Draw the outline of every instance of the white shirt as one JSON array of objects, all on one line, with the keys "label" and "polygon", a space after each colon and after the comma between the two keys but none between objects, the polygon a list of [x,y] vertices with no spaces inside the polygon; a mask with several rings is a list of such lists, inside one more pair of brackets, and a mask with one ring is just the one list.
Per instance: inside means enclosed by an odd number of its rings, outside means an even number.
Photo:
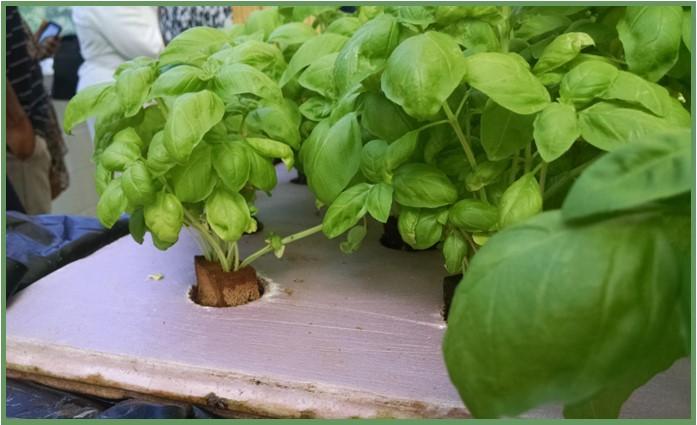
[{"label": "white shirt", "polygon": [[113,74],[119,65],[126,61],[142,56],[157,57],[164,48],[164,45],[159,26],[157,7],[145,6],[113,6],[93,7],[77,6],[73,8],[72,16],[80,44],[80,48],[84,61],[78,72],[79,79],[78,86],[78,91],[88,86],[113,80]]}]

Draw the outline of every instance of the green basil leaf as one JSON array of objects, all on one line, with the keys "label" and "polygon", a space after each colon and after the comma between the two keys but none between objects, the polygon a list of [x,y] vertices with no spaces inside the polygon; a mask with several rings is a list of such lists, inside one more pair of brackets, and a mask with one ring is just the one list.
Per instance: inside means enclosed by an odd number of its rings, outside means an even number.
[{"label": "green basil leaf", "polygon": [[339,94],[344,94],[367,77],[383,68],[388,58],[399,42],[399,28],[397,20],[391,15],[383,14],[367,22],[355,32],[338,53],[334,70],[334,77]]},{"label": "green basil leaf", "polygon": [[500,51],[501,47],[499,38],[493,26],[485,21],[474,19],[465,19],[456,22],[442,29],[442,31],[451,36],[460,45],[466,49],[465,53],[468,55],[480,52]]},{"label": "green basil leaf", "polygon": [[321,97],[314,96],[316,97],[311,97],[299,107],[300,113],[306,118],[313,121],[319,121],[330,116],[333,108],[333,103],[331,100]]},{"label": "green basil leaf", "polygon": [[104,190],[100,197],[96,207],[96,215],[102,225],[107,228],[111,228],[125,211],[127,207],[127,199],[123,191],[121,183],[121,178],[118,177],[111,180]]},{"label": "green basil leaf", "polygon": [[567,32],[556,37],[551,43],[546,46],[537,62],[533,68],[534,74],[540,74],[554,70],[566,64],[574,59],[584,48],[595,45],[594,41],[588,34],[581,32]]},{"label": "green basil leaf", "polygon": [[248,227],[251,220],[252,220],[247,203],[244,198],[238,192],[231,192],[225,189],[217,188],[205,202],[205,210],[206,218],[212,229],[216,235],[225,241],[234,242],[238,241]]},{"label": "green basil leaf", "polygon": [[228,49],[224,49],[210,57],[221,61],[223,66],[228,64],[239,63],[246,64],[266,74],[274,79],[279,78],[286,66],[285,60],[282,53],[276,46],[256,40],[250,40]]},{"label": "green basil leaf", "polygon": [[213,154],[213,166],[221,182],[231,191],[238,192],[245,186],[250,175],[250,162],[248,149],[240,140],[235,142],[223,143],[214,147]]},{"label": "green basil leaf", "polygon": [[478,163],[476,168],[468,173],[466,179],[466,186],[468,191],[474,192],[483,188],[497,181],[499,178],[507,168],[509,163],[508,161],[498,161],[494,162],[490,161],[484,161],[479,163]]},{"label": "green basil leaf", "polygon": [[97,162],[95,169],[95,187],[97,194],[101,196],[104,191],[113,178],[113,172],[105,168],[101,162]]},{"label": "green basil leaf", "polygon": [[185,164],[174,167],[170,172],[172,188],[177,198],[184,203],[194,203],[202,201],[210,195],[216,183],[213,167],[212,148],[209,144],[200,144],[194,149],[189,159]]},{"label": "green basil leaf", "polygon": [[534,138],[537,149],[542,159],[546,162],[551,162],[558,158],[570,149],[575,140],[579,138],[581,134],[577,120],[576,109],[571,105],[553,102],[536,116],[534,123]]},{"label": "green basil leaf", "polygon": [[581,174],[572,187],[564,202],[562,211],[565,219],[577,219],[600,213],[609,213],[638,206],[648,202],[662,199],[689,192],[693,178],[691,172],[691,139],[689,129],[660,134],[648,139],[635,141],[602,157]]},{"label": "green basil leaf", "polygon": [[[349,183],[359,169],[362,145],[361,140],[360,130],[355,113],[349,113],[334,124],[328,131],[325,137],[314,140],[303,160],[303,165],[308,178],[308,185],[319,200],[327,204],[331,203]],[[342,167],[336,167],[340,163]]]},{"label": "green basil leaf", "polygon": [[204,90],[199,92],[183,94],[175,100],[170,112],[165,128],[164,145],[171,157],[177,162],[182,163],[187,160],[191,153],[210,129],[223,119],[224,111],[224,105],[220,98],[214,93],[208,90]]},{"label": "green basil leaf", "polygon": [[534,115],[523,115],[517,114],[503,107],[492,101],[488,101],[481,116],[481,143],[489,160],[494,161],[508,158],[532,141],[533,137],[533,125]]},{"label": "green basil leaf", "polygon": [[149,96],[150,88],[156,76],[155,67],[147,66],[129,69],[123,72],[116,78],[115,89],[126,117],[130,117],[138,113],[144,103]]},{"label": "green basil leaf", "polygon": [[580,112],[578,116],[581,134],[586,141],[600,149],[610,151],[625,144],[632,138],[639,138],[668,129],[673,126],[668,122],[643,111],[624,107],[605,102],[600,102]]},{"label": "green basil leaf", "polygon": [[498,233],[475,255],[453,299],[444,340],[444,352],[447,369],[464,402],[475,417],[488,418],[519,415],[529,409],[552,402],[560,402],[570,406],[594,400],[596,408],[603,406],[601,395],[619,395],[611,409],[594,413],[600,417],[617,416],[622,401],[653,375],[668,368],[679,357],[689,355],[689,321],[683,321],[679,306],[689,293],[689,249],[679,250],[669,232],[674,226],[689,234],[689,217],[664,217],[662,213],[618,217],[608,220],[595,221],[583,226],[565,225],[559,211],[542,214],[526,223]]},{"label": "green basil leaf", "polygon": [[345,232],[356,224],[365,214],[367,210],[366,201],[372,185],[365,183],[361,183],[347,189],[337,196],[335,200],[330,205],[325,216],[324,216],[322,229],[324,234],[329,238],[334,238]]},{"label": "green basil leaf", "polygon": [[361,22],[358,18],[345,16],[337,19],[331,22],[327,27],[324,32],[327,33],[333,33],[349,37],[353,35],[358,29],[361,25]]},{"label": "green basil leaf", "polygon": [[143,145],[142,141],[136,132],[131,126],[115,134],[112,142],[99,157],[100,162],[107,170],[114,171],[123,171],[132,163],[141,158],[141,150]]},{"label": "green basil leaf", "polygon": [[395,171],[393,183],[395,192],[394,195],[395,200],[402,205],[409,207],[422,208],[436,208],[454,203],[457,199],[457,189],[443,172],[437,168],[430,165],[418,163],[410,163],[401,166]]},{"label": "green basil leaf", "polygon": [[310,133],[302,145],[298,156],[299,162],[305,166],[314,156],[316,152],[316,148],[321,141],[325,138],[331,128],[330,120],[325,119],[318,122],[312,129]]},{"label": "green basil leaf", "polygon": [[392,6],[387,9],[387,12],[395,15],[400,23],[416,31],[425,31],[431,24],[435,23],[435,14],[434,7],[430,6]]},{"label": "green basil leaf", "polygon": [[572,21],[564,15],[543,13],[547,11],[541,11],[544,12],[539,14],[533,13],[526,13],[519,19],[520,25],[515,31],[515,37],[522,40],[527,40],[544,35],[556,30],[568,27]]},{"label": "green basil leaf", "polygon": [[266,135],[269,138],[283,142],[295,149],[299,149],[301,140],[299,130],[301,118],[297,106],[289,100],[285,100],[278,102],[266,103],[251,111],[246,118],[245,123],[250,134]]},{"label": "green basil leaf", "polygon": [[158,132],[164,129],[166,122],[166,117],[161,108],[155,104],[143,109],[142,120],[134,129],[144,143],[144,145],[149,145],[154,135]]},{"label": "green basil leaf", "polygon": [[502,195],[499,206],[499,228],[505,228],[524,221],[542,211],[543,200],[539,184],[532,173],[527,173],[510,185]]},{"label": "green basil leaf", "polygon": [[434,16],[437,23],[444,25],[450,24],[466,18],[479,18],[483,19],[489,17],[494,17],[500,14],[499,8],[495,6],[469,6],[465,7],[461,6],[436,6]]},{"label": "green basil leaf", "polygon": [[384,179],[388,171],[386,163],[386,157],[388,145],[384,140],[372,140],[364,145],[361,152],[360,169],[363,175],[371,182],[378,183]]},{"label": "green basil leaf", "polygon": [[616,79],[619,72],[616,67],[606,63],[598,61],[588,61],[580,64],[569,71],[562,79],[560,86],[560,95],[563,102],[571,102],[577,105],[581,106],[591,101],[596,98],[602,97]]},{"label": "green basil leaf", "polygon": [[170,41],[160,56],[158,63],[160,68],[170,65],[179,64],[188,64],[197,66],[201,66],[210,55],[220,50],[227,41],[227,36],[222,30],[201,26],[186,30]]},{"label": "green basil leaf", "polygon": [[679,48],[681,43],[683,14],[681,6],[662,6],[626,6],[625,16],[618,22],[617,27],[618,34],[624,48],[625,58],[630,70],[651,81],[657,81],[667,73],[678,60]]},{"label": "green basil leaf", "polygon": [[443,230],[442,217],[445,213],[440,209],[402,208],[398,220],[398,230],[404,241],[414,249],[420,250],[429,248],[436,244],[440,241]]},{"label": "green basil leaf", "polygon": [[629,72],[619,71],[616,77],[610,86],[599,97],[610,100],[619,100],[638,105],[643,107],[655,115],[662,116],[666,115],[664,108],[665,97],[671,97],[665,88],[656,84],[649,82],[638,76]]},{"label": "green basil leaf", "polygon": [[495,229],[498,223],[499,215],[498,208],[485,202],[473,199],[463,199],[456,203],[450,208],[448,218],[450,224],[462,230],[469,232],[487,232]]},{"label": "green basil leaf", "polygon": [[346,42],[348,38],[341,35],[329,33],[324,33],[305,42],[300,47],[293,56],[290,61],[287,68],[281,77],[279,84],[282,88],[301,71],[317,59],[331,53],[338,52]]},{"label": "green basil leaf", "polygon": [[232,103],[233,104],[237,103],[240,95],[253,95],[259,98],[264,99],[277,100],[282,98],[282,94],[280,88],[272,79],[262,72],[249,65],[241,63],[232,63],[223,65],[214,79],[212,89],[226,104]]},{"label": "green basil leaf", "polygon": [[292,149],[288,145],[274,140],[261,138],[254,138],[250,137],[245,140],[256,152],[265,157],[274,159],[276,158],[280,158],[286,166],[289,171],[292,169],[294,162],[294,157]]},{"label": "green basil leaf", "polygon": [[391,185],[384,183],[378,183],[373,186],[370,191],[367,200],[367,211],[374,219],[382,223],[386,223],[390,214],[393,196],[393,188]]},{"label": "green basil leaf", "polygon": [[144,236],[147,229],[146,228],[143,209],[139,208],[132,213],[129,218],[129,231],[134,240],[139,244],[142,244],[144,240]]},{"label": "green basil leaf", "polygon": [[387,149],[385,159],[385,164],[388,170],[393,170],[410,160],[413,156],[419,144],[419,140],[420,130],[416,129],[405,134],[390,144]]},{"label": "green basil leaf", "polygon": [[684,10],[683,13],[682,25],[681,36],[682,40],[688,51],[692,52],[692,45],[691,38],[692,27],[694,23],[694,19],[692,18],[690,10]]},{"label": "green basil leaf", "polygon": [[489,52],[491,53],[478,53],[465,58],[465,81],[471,86],[484,93],[497,103],[505,108],[522,115],[535,113],[545,108],[550,102],[550,95],[542,84],[530,71],[524,60],[518,55],[513,53],[509,54]]},{"label": "green basil leaf", "polygon": [[253,34],[261,31],[264,35],[264,39],[267,39],[273,30],[279,26],[282,22],[281,16],[276,8],[266,8],[264,9],[256,10],[251,13],[245,22],[245,34]]},{"label": "green basil leaf", "polygon": [[357,251],[360,247],[362,242],[367,234],[367,230],[365,226],[359,225],[350,229],[348,233],[345,241],[340,244],[341,251],[345,254],[350,254]]},{"label": "green basil leaf", "polygon": [[303,71],[298,80],[299,84],[306,89],[313,91],[327,98],[336,98],[336,90],[335,81],[333,77],[334,67],[338,53],[335,52],[321,57],[314,61]]},{"label": "green basil leaf", "polygon": [[154,81],[152,88],[152,96],[156,97],[169,96],[174,96],[189,92],[193,92],[201,90],[206,87],[205,75],[204,71],[197,67],[189,65],[180,65],[161,73],[159,77]]},{"label": "green basil leaf", "polygon": [[165,146],[164,139],[165,135],[164,131],[160,131],[154,135],[148,147],[146,163],[147,166],[154,176],[161,176],[171,169],[175,164],[174,159],[169,154]]},{"label": "green basil leaf", "polygon": [[409,38],[397,46],[390,56],[381,78],[381,87],[387,98],[393,102],[403,107],[408,114],[418,119],[428,119],[440,111],[442,105],[460,83],[465,72],[465,59],[456,42],[448,35],[437,32],[427,32],[422,34]]},{"label": "green basil leaf", "polygon": [[247,150],[250,165],[249,178],[249,183],[258,189],[269,193],[277,184],[277,179],[276,170],[271,160],[260,155],[252,149]]},{"label": "green basil leaf", "polygon": [[450,231],[446,237],[443,244],[442,250],[444,257],[446,270],[450,274],[457,274],[462,272],[463,268],[463,263],[467,255],[468,250],[468,246],[467,242],[461,234],[457,231]]},{"label": "green basil leaf", "polygon": [[114,94],[115,90],[113,83],[104,83],[102,84],[93,85],[78,91],[68,103],[65,110],[63,121],[63,128],[66,134],[71,134],[73,128],[77,125],[85,121],[90,117],[96,115],[99,108],[103,103],[104,99],[109,96]]},{"label": "green basil leaf", "polygon": [[369,132],[378,138],[386,141],[391,142],[399,138],[409,131],[415,128],[415,122],[410,116],[406,114],[402,108],[386,99],[383,95],[376,93],[369,92],[362,97],[361,116],[361,125]]},{"label": "green basil leaf", "polygon": [[282,51],[286,50],[289,46],[293,46],[301,44],[312,38],[318,36],[314,29],[310,26],[300,22],[291,22],[278,27],[271,32],[267,40],[268,42],[277,44]]},{"label": "green basil leaf", "polygon": [[121,186],[124,193],[131,205],[139,206],[150,202],[154,195],[157,188],[147,167],[142,161],[136,161],[129,166],[124,172],[121,177]]}]

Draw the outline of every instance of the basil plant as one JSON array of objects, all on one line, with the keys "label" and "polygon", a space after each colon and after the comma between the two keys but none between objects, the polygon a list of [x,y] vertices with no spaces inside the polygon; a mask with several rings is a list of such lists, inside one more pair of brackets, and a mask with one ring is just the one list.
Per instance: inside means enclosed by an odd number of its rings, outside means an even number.
[{"label": "basil plant", "polygon": [[[473,414],[486,417],[518,414],[546,401],[564,401],[569,416],[615,416],[629,392],[685,353],[685,310],[686,233],[685,198],[689,143],[684,136],[692,121],[689,111],[691,18],[689,9],[678,6],[616,6],[503,7],[491,6],[399,6],[360,8],[357,14],[336,21],[297,48],[279,82],[285,91],[294,88],[306,133],[297,158],[320,205],[328,205],[321,229],[329,239],[346,234],[343,251],[359,249],[368,217],[383,223],[394,215],[402,238],[416,250],[440,246],[448,273],[465,275],[455,298],[444,349],[453,381]],[[680,137],[664,133],[683,130]]]},{"label": "basil plant", "polygon": [[312,27],[298,22],[281,25],[282,16],[277,8],[255,13],[247,24],[223,30],[202,27],[187,30],[174,39],[157,59],[138,58],[123,64],[116,71],[113,82],[93,86],[79,92],[68,104],[64,124],[66,132],[90,117],[95,117],[94,158],[96,165],[96,187],[100,196],[96,213],[104,226],[111,227],[125,211],[130,214],[130,231],[135,240],[142,243],[145,232],[150,231],[154,245],[164,250],[176,243],[183,225],[193,230],[207,259],[218,262],[224,271],[237,270],[269,251],[281,256],[287,243],[320,231],[320,225],[284,238],[271,234],[265,247],[245,259],[241,258],[237,243],[243,235],[257,231],[255,199],[257,191],[271,192],[278,182],[273,161],[280,160],[290,169],[300,146],[301,116],[297,104],[285,96],[278,81],[288,70],[284,52],[317,33]]}]

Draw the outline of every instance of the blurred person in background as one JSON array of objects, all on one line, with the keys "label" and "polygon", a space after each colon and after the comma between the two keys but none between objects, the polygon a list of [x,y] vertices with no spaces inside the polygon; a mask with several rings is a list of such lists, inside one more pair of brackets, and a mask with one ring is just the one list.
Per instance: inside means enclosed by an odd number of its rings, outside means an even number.
[{"label": "blurred person in background", "polygon": [[56,115],[43,83],[43,78],[39,61],[52,56],[58,46],[58,38],[52,37],[39,44],[38,37],[45,24],[40,27],[36,34],[32,34],[16,7],[8,6],[6,10],[6,57],[7,71],[6,92],[7,152],[6,173],[9,181],[21,204],[28,214],[42,214],[49,213],[51,209],[51,201],[68,187],[69,179],[64,160],[67,151]]},{"label": "blurred person in background", "polygon": [[159,14],[159,21],[161,32],[166,45],[174,38],[182,32],[193,27],[202,26],[221,28],[231,23],[231,6],[162,6],[158,8]]}]

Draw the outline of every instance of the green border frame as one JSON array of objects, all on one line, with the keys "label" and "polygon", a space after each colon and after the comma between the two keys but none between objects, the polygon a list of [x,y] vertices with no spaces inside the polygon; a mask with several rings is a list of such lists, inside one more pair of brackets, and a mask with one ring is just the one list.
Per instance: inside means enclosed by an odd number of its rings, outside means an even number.
[{"label": "green border frame", "polygon": [[[6,22],[6,6],[72,6],[97,4],[108,6],[131,5],[155,6],[166,5],[277,5],[281,3],[289,5],[328,4],[352,6],[364,4],[379,5],[407,3],[396,1],[345,1],[236,1],[157,1],[127,0],[117,1],[111,0],[99,1],[93,0],[30,1],[4,1],[1,6],[2,21]],[[695,220],[696,202],[696,147],[694,142],[692,148],[691,233],[692,258],[691,263],[691,315],[693,327],[691,337],[691,419],[624,419],[592,420],[592,424],[614,423],[651,424],[694,424],[696,419],[695,374],[695,281],[696,225]],[[408,5],[466,4],[471,5],[492,4],[505,5],[511,4],[529,6],[580,5],[674,5],[691,7],[692,20],[696,19],[697,1],[518,1],[414,1]],[[6,333],[6,256],[1,254],[0,264],[2,268],[2,291],[0,309],[3,318],[2,325],[1,359],[3,370],[1,381],[3,398],[0,408],[0,422],[30,424],[43,424],[54,423],[49,419],[15,419],[6,417]],[[695,112],[696,76],[697,52],[693,51],[691,59],[691,104],[693,141],[697,132]],[[73,424],[116,422],[139,423],[152,423],[172,420],[140,419],[97,420],[93,419],[63,419],[60,423]],[[2,253],[6,252],[6,173],[1,173],[2,195],[0,202],[3,216],[1,233],[2,241]],[[275,419],[263,419],[255,420],[235,419],[235,423],[256,423],[270,421],[277,423],[297,424],[315,422],[319,420]],[[425,419],[421,420],[399,420],[399,424],[418,423],[432,423],[442,424],[461,423],[461,420]],[[6,99],[5,95],[6,62],[2,59],[2,99],[1,114],[5,117]],[[568,424],[587,423],[591,420],[561,419],[538,419],[547,423],[561,423]],[[6,126],[2,125],[1,133],[3,146],[1,159],[2,169],[6,167]],[[2,51],[6,53],[6,27],[2,25]],[[498,423],[518,423],[519,419],[498,419]],[[696,26],[692,27],[692,44],[694,49],[696,38]],[[371,420],[371,423],[392,423],[397,420]],[[215,423],[222,419],[202,419],[200,423]],[[332,423],[348,423],[356,420],[333,420]]]}]

